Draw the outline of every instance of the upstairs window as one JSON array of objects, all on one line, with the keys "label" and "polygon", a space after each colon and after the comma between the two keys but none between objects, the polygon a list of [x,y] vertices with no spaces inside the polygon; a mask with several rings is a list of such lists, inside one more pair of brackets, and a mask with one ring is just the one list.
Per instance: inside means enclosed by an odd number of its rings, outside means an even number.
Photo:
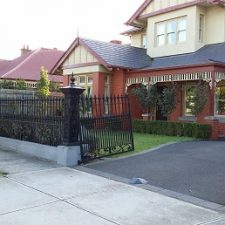
[{"label": "upstairs window", "polygon": [[186,18],[184,17],[180,18],[179,18],[162,22],[156,24],[156,46],[170,45],[174,45],[178,43],[185,42],[186,40]]},{"label": "upstairs window", "polygon": [[157,46],[161,46],[165,44],[165,24],[163,23],[158,23],[157,26],[157,32],[156,30],[157,34]]},{"label": "upstairs window", "polygon": [[186,40],[186,19],[184,18],[182,18],[178,20],[178,42],[185,42]]},{"label": "upstairs window", "polygon": [[204,19],[205,21],[204,15],[201,14],[199,20],[199,41],[201,41],[202,42],[204,38]]},{"label": "upstairs window", "polygon": [[176,21],[169,21],[167,24],[167,42],[169,45],[177,43],[176,42]]}]

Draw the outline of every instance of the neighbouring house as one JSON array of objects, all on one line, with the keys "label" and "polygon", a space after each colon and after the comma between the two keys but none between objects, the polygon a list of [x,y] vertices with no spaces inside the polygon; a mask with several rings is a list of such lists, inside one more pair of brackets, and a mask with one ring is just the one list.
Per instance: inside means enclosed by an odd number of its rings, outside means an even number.
[{"label": "neighbouring house", "polygon": [[[41,48],[34,50],[30,50],[28,46],[26,47],[24,46],[21,50],[21,54],[19,57],[12,60],[0,60],[0,80],[4,80],[15,81],[19,79],[25,80],[27,88],[35,88],[37,82],[40,78],[40,69],[43,65],[49,72],[55,64],[63,54],[65,52],[54,49]],[[63,81],[63,77],[59,75],[49,74],[49,80],[53,82],[62,83]]]},{"label": "neighbouring house", "polygon": [[[156,84],[160,93],[163,88],[175,83],[177,87],[176,106],[170,116],[171,121],[193,122],[212,124],[213,128],[213,138],[225,137],[225,1],[221,0],[146,0],[137,10],[126,23],[131,28],[121,34],[130,36],[131,41],[131,45],[124,45],[115,40],[109,43],[77,37],[74,41],[52,69],[51,73],[63,73],[64,77],[64,85],[68,85],[70,74],[76,74],[77,84],[86,88],[87,94],[98,95],[108,94],[117,95],[123,94],[127,92],[130,93],[131,89],[141,84]],[[207,102],[203,111],[195,115],[192,113],[193,99],[193,90],[200,81],[207,84],[209,93]],[[132,96],[131,108],[133,118],[140,118],[142,113],[141,108],[137,106],[134,98]],[[155,106],[154,119],[158,120],[165,119],[162,115],[160,107]]]}]

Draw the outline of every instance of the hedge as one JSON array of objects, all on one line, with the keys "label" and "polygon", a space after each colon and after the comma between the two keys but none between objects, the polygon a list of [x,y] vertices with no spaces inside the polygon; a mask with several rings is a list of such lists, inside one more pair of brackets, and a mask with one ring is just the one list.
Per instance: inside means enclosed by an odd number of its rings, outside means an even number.
[{"label": "hedge", "polygon": [[150,121],[138,120],[134,120],[133,123],[133,128],[134,132],[142,133],[146,133],[159,135],[178,136],[184,136],[202,139],[208,139],[211,137],[212,129],[211,125],[206,125],[194,123],[182,123],[178,122],[162,121]]}]

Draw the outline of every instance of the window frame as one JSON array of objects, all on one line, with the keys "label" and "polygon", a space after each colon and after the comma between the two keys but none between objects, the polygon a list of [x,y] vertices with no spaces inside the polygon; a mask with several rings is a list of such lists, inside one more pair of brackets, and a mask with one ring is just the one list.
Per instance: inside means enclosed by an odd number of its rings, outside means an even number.
[{"label": "window frame", "polygon": [[196,90],[196,84],[192,83],[194,84],[188,84],[184,85],[184,90],[183,105],[183,115],[188,117],[189,116],[194,116],[193,112],[189,113],[187,113],[187,89],[190,88],[195,88]]},{"label": "window frame", "polygon": [[[223,88],[224,89],[224,93],[225,91],[225,84],[220,84],[222,85],[217,85],[215,89],[216,89],[215,92],[215,98],[213,99],[215,99],[214,103],[215,101],[214,115],[221,116],[225,116],[225,94],[224,95],[224,99],[220,98],[222,99],[219,98],[218,100],[218,95],[217,93],[219,88]],[[219,113],[219,102],[224,102],[223,105],[224,103],[224,110],[222,112],[224,113]]]},{"label": "window frame", "polygon": [[[155,46],[158,47],[166,46],[170,46],[186,42],[187,40],[187,16],[183,16],[181,17],[175,18],[155,23]],[[172,34],[174,34],[175,41],[173,42],[175,43],[169,43],[169,39],[168,36]],[[174,31],[169,31],[169,24],[171,23],[173,22],[175,23],[175,27]],[[185,40],[179,40],[179,34],[183,32],[184,33],[185,31]],[[181,30],[179,27],[179,22],[183,20],[184,22],[185,20],[185,26]],[[164,25],[164,33],[159,32],[159,28],[157,28],[161,25]],[[163,44],[159,44],[159,41],[160,37],[164,37],[164,39]]]},{"label": "window frame", "polygon": [[204,37],[205,23],[205,15],[204,14],[200,14],[199,17],[199,41],[202,42],[204,41]]}]

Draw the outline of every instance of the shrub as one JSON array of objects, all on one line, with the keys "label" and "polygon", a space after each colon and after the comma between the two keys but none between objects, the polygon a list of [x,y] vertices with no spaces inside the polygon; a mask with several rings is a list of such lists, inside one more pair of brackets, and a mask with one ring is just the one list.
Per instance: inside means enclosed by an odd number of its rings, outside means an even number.
[{"label": "shrub", "polygon": [[202,139],[208,139],[211,137],[212,129],[211,125],[205,125],[194,123],[185,123],[161,121],[150,121],[138,120],[134,120],[133,123],[133,128],[134,132],[142,133],[146,133],[159,135],[178,136],[184,136]]},{"label": "shrub", "polygon": [[[193,137],[193,132],[194,128],[193,125],[195,125],[192,123],[184,123],[183,126],[183,132],[184,134],[182,135],[189,137]],[[196,125],[194,126],[198,125],[199,124],[195,124]]]}]

